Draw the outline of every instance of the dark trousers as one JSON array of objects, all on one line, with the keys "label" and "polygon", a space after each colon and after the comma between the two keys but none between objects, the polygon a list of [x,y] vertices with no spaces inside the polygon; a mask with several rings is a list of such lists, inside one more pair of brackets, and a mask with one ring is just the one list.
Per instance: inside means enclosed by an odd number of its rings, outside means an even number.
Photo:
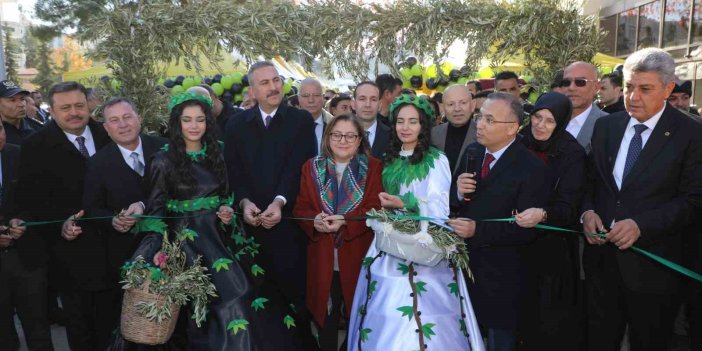
[{"label": "dark trousers", "polygon": [[111,289],[110,290],[94,291],[75,290],[59,292],[66,318],[66,328],[69,345],[73,351],[85,351],[104,350],[108,343],[112,332],[118,326],[121,303],[119,289]]},{"label": "dark trousers", "polygon": [[[702,288],[699,287],[694,290],[686,301],[687,315],[689,322],[689,329],[688,334],[690,337],[690,342],[691,350],[702,350]],[[699,284],[695,282],[694,284]]]},{"label": "dark trousers", "polygon": [[[340,350],[338,342],[339,323],[341,316],[342,303],[344,303],[341,287],[340,276],[338,271],[334,271],[333,276],[330,295],[332,304],[330,313],[327,316],[325,320],[325,325],[319,331],[319,340],[321,351],[336,351]],[[346,339],[341,349],[342,350],[346,350]]]},{"label": "dark trousers", "polygon": [[612,259],[613,265],[603,265],[595,271],[586,267],[587,278],[586,283],[586,288],[588,316],[588,350],[607,351],[619,351],[626,325],[629,326],[630,351],[639,351],[646,350],[655,351],[666,350],[672,337],[673,323],[679,307],[680,299],[677,294],[656,294],[636,292],[625,287],[616,264]]},{"label": "dark trousers", "polygon": [[495,329],[489,328],[485,334],[483,334],[487,336],[487,351],[512,351],[516,349],[517,334],[516,330],[504,329]]},{"label": "dark trousers", "polygon": [[0,350],[13,350],[12,345],[17,339],[13,317],[15,310],[20,319],[29,350],[53,350],[46,309],[46,300],[47,278],[45,267],[29,270],[22,265],[17,253],[13,248],[0,253]]}]

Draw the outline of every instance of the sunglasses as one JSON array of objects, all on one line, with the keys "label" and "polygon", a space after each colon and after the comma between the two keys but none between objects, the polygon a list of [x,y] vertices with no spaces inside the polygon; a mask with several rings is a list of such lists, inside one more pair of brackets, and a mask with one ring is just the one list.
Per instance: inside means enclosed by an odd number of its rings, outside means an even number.
[{"label": "sunglasses", "polygon": [[593,82],[597,80],[593,80],[581,78],[577,78],[575,79],[563,79],[560,84],[560,87],[569,87],[573,81],[577,87],[582,87],[586,86],[587,82]]}]

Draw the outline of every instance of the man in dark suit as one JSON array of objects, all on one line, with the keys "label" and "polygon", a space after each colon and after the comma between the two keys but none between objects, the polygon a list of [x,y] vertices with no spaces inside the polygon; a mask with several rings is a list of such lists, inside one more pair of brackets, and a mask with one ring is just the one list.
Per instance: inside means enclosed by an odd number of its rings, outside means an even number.
[{"label": "man in dark suit", "polygon": [[[65,218],[81,209],[87,159],[110,141],[101,124],[90,119],[85,86],[75,82],[64,82],[54,85],[49,92],[49,99],[53,120],[24,142],[19,170],[18,199],[21,211],[31,220],[53,220]],[[105,330],[102,317],[111,307],[110,293],[106,259],[102,237],[87,223],[81,233],[73,232],[67,226],[49,225],[29,228],[25,237],[31,240],[31,250],[20,256],[27,268],[44,267],[49,256],[51,263],[50,278],[57,287],[65,311],[68,339],[72,350],[97,350],[109,336],[112,330]]]},{"label": "man in dark suit", "polygon": [[526,264],[525,256],[528,245],[535,237],[536,231],[505,222],[480,222],[481,219],[512,217],[514,211],[522,211],[532,207],[542,208],[546,203],[549,191],[546,181],[546,166],[521,143],[516,138],[523,111],[520,101],[511,94],[497,92],[489,95],[477,117],[477,143],[468,147],[475,148],[479,156],[472,165],[466,165],[466,159],[460,160],[459,170],[469,169],[468,173],[459,175],[451,192],[452,196],[469,197],[470,201],[462,200],[459,211],[459,218],[448,221],[459,235],[466,238],[471,257],[470,267],[475,279],[467,283],[478,322],[488,340],[488,350],[515,350],[518,329],[526,319],[523,312],[527,304],[526,297],[529,290],[529,268]]},{"label": "man in dark suit", "polygon": [[261,265],[266,271],[264,286],[271,294],[280,295],[297,310],[296,324],[298,331],[306,344],[306,349],[316,349],[310,330],[310,316],[305,307],[306,276],[306,237],[294,221],[280,218],[291,217],[300,184],[300,170],[304,162],[313,156],[316,150],[312,116],[306,111],[290,107],[282,102],[282,80],[275,67],[268,60],[253,64],[249,71],[250,90],[258,102],[257,106],[243,112],[227,125],[224,153],[230,184],[237,202],[242,209],[246,233],[253,236],[261,246]]},{"label": "man in dark suit", "polygon": [[375,78],[375,83],[379,89],[380,100],[378,116],[377,120],[390,128],[392,125],[389,120],[389,110],[391,105],[401,93],[402,89],[402,80],[389,74],[380,74]]},{"label": "man in dark suit", "polygon": [[[141,116],[136,112],[136,108],[130,100],[123,98],[114,98],[103,105],[104,127],[113,142],[108,144],[88,160],[83,197],[83,206],[85,217],[98,217],[115,216],[110,220],[93,222],[102,235],[104,248],[107,255],[109,287],[112,291],[112,304],[104,307],[112,307],[111,313],[101,316],[101,321],[109,323],[108,330],[112,330],[118,326],[121,301],[119,282],[120,266],[131,256],[143,235],[127,233],[136,222],[136,218],[130,216],[143,214],[144,206],[143,200],[148,197],[143,179],[146,170],[150,163],[151,156],[159,150],[167,141],[163,138],[140,135],[141,127]],[[74,230],[82,232],[83,226],[75,226]],[[83,215],[82,211],[74,217],[79,217]],[[66,228],[73,223],[65,223]]]},{"label": "man in dark suit", "polygon": [[622,76],[618,71],[604,75],[600,80],[600,87],[598,91],[599,102],[603,111],[610,114],[625,110],[623,98]]},{"label": "man in dark suit", "polygon": [[333,118],[330,114],[323,109],[324,99],[322,86],[318,79],[312,78],[305,78],[300,84],[298,97],[300,102],[300,107],[310,113],[313,119],[314,125],[313,125],[315,137],[315,141],[317,146],[315,155],[319,155],[323,135],[327,121]]},{"label": "man in dark suit", "polygon": [[457,173],[458,160],[464,158],[464,152],[467,146],[476,141],[476,125],[471,121],[475,107],[470,91],[467,86],[461,85],[452,85],[445,90],[442,98],[443,100],[445,114],[448,122],[432,128],[431,133],[432,144],[444,152],[448,159],[453,174]]},{"label": "man in dark suit", "polygon": [[573,107],[571,118],[566,128],[567,131],[576,138],[579,143],[585,150],[589,154],[591,147],[590,143],[593,129],[596,121],[607,114],[598,108],[594,102],[594,99],[600,87],[597,78],[598,72],[596,67],[590,63],[582,62],[575,62],[566,67],[564,71],[564,76],[561,86],[565,91],[565,95],[570,99]]},{"label": "man in dark suit", "polygon": [[679,302],[680,275],[629,248],[634,245],[676,262],[681,262],[683,234],[690,230],[691,219],[698,215],[702,191],[702,124],[665,103],[674,86],[675,61],[668,53],[659,49],[647,48],[631,54],[624,63],[625,99],[626,111],[601,118],[596,124],[592,138],[592,152],[588,161],[587,181],[581,219],[585,233],[605,232],[607,237],[588,236],[583,261],[587,281],[588,331],[588,346],[590,350],[618,350],[627,324],[631,350],[665,350],[671,337],[672,324]]},{"label": "man in dark suit", "polygon": [[371,155],[381,160],[390,142],[390,127],[378,121],[380,92],[378,86],[374,83],[370,81],[365,81],[358,84],[354,91],[354,100],[353,104],[355,113],[366,132],[368,140],[371,146]]},{"label": "man in dark suit", "polygon": [[16,310],[22,324],[25,337],[29,350],[52,350],[51,339],[47,317],[46,306],[46,271],[44,267],[30,269],[25,266],[20,259],[20,251],[29,249],[23,237],[26,228],[22,226],[23,221],[13,218],[15,199],[15,191],[18,178],[18,170],[20,158],[20,149],[17,145],[6,144],[5,130],[0,125],[0,221],[3,225],[0,229],[0,339],[0,350],[4,351],[15,350],[19,349],[19,342],[14,326],[14,320],[13,316]]}]

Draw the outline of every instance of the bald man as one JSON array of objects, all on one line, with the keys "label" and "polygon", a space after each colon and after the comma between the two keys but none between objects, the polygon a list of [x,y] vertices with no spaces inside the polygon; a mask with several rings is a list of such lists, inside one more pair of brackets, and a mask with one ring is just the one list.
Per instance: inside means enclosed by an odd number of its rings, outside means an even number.
[{"label": "bald man", "polygon": [[317,150],[317,154],[319,154],[322,140],[322,136],[326,127],[326,123],[334,117],[331,114],[323,109],[324,101],[325,103],[322,85],[319,80],[312,78],[305,78],[300,84],[298,97],[301,108],[309,112],[314,120],[315,126],[315,131]]},{"label": "bald man", "polygon": [[451,85],[444,91],[442,100],[444,107],[444,113],[449,122],[434,127],[431,132],[431,136],[433,145],[445,152],[449,161],[452,172],[455,174],[457,165],[463,156],[466,146],[476,141],[476,126],[471,121],[475,106],[469,87],[462,85]]},{"label": "bald man", "polygon": [[578,143],[585,148],[586,153],[589,154],[591,150],[590,141],[596,120],[608,114],[598,108],[594,102],[596,95],[600,88],[600,84],[598,80],[598,75],[597,68],[590,63],[578,61],[571,64],[565,68],[562,81],[561,86],[573,105],[573,111],[566,130],[577,139]]}]

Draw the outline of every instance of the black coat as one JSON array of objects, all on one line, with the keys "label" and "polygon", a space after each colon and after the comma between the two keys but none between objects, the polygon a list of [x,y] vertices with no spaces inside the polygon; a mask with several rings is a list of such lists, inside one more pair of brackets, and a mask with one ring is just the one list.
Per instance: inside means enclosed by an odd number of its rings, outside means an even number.
[{"label": "black coat", "polygon": [[[18,203],[23,219],[32,221],[55,220],[65,219],[82,209],[83,190],[87,161],[69,140],[55,121],[51,121],[23,143],[19,172]],[[74,288],[90,290],[106,288],[106,257],[101,237],[88,222],[82,222],[83,233],[74,241],[66,241],[61,236],[61,223],[57,224],[29,227],[25,235],[28,240],[24,243],[30,248],[20,251],[20,256],[26,268],[32,268],[45,264],[49,255],[55,259],[52,266],[56,273],[51,276],[62,289]],[[89,125],[97,151],[107,144],[110,140],[102,125],[90,119]]]},{"label": "black coat", "polygon": [[[462,201],[459,208],[459,216],[478,220],[474,236],[467,240],[470,256],[470,266],[475,278],[474,282],[469,281],[468,286],[478,322],[482,327],[502,329],[516,329],[521,312],[524,308],[526,291],[529,283],[529,268],[525,260],[528,245],[535,239],[536,230],[523,228],[511,223],[497,222],[480,222],[479,219],[504,218],[511,217],[514,209],[521,211],[534,207],[544,207],[549,194],[546,165],[516,140],[506,150],[495,164],[486,179],[478,179],[477,188],[469,202]],[[482,145],[475,143],[468,148],[476,148],[478,153],[477,168],[478,178],[483,160],[485,149]],[[454,180],[450,194],[457,194]],[[467,169],[462,159],[458,169]]]},{"label": "black coat", "polygon": [[[675,262],[681,262],[682,238],[689,228],[693,218],[699,215],[702,202],[702,124],[667,105],[635,164],[619,190],[612,175],[618,151],[627,125],[631,117],[625,111],[604,117],[596,122],[592,139],[592,152],[588,157],[586,187],[582,210],[594,210],[608,229],[613,220],[633,219],[642,233],[634,245]],[[605,264],[619,271],[626,287],[637,292],[662,294],[674,292],[678,289],[680,275],[652,260],[631,250],[620,250],[614,245],[609,244],[601,246],[586,245],[583,260],[586,276],[589,268],[595,269]],[[695,228],[693,233],[698,233],[699,228]]]},{"label": "black coat", "polygon": [[0,204],[0,222],[6,224],[15,214],[16,189],[18,181],[18,174],[20,158],[20,147],[12,144],[5,144],[4,148],[0,152],[2,168],[2,188]]},{"label": "black coat", "polygon": [[373,145],[371,145],[371,153],[373,157],[383,160],[383,156],[390,144],[391,132],[390,128],[379,120],[378,119],[376,130],[376,134]]},{"label": "black coat", "polygon": [[[130,165],[126,163],[117,145],[113,142],[106,146],[89,159],[85,179],[83,198],[83,207],[86,217],[95,217],[112,216],[129,207],[130,204],[140,201],[145,203],[149,193],[142,177],[132,169]],[[120,233],[113,229],[111,219],[105,219],[94,222],[101,232],[106,244],[108,262],[115,284],[118,280],[119,269],[125,260],[129,258],[141,238],[130,233]],[[152,156],[168,141],[164,138],[141,135],[141,141],[145,163],[145,169],[149,168]]]},{"label": "black coat", "polygon": [[[282,216],[291,216],[300,186],[300,176],[302,165],[316,153],[316,141],[313,125],[313,119],[308,112],[281,104],[278,109],[267,130],[264,125],[258,106],[243,112],[227,124],[224,152],[230,187],[234,192],[236,205],[245,197],[253,202],[261,211],[265,211],[278,194],[284,196],[288,202],[282,209]],[[262,227],[245,226],[247,233],[253,234],[262,246],[261,255],[262,264],[266,265],[267,276],[292,302],[304,304],[306,252],[306,237],[294,221],[283,219],[279,224],[269,230]]]}]

